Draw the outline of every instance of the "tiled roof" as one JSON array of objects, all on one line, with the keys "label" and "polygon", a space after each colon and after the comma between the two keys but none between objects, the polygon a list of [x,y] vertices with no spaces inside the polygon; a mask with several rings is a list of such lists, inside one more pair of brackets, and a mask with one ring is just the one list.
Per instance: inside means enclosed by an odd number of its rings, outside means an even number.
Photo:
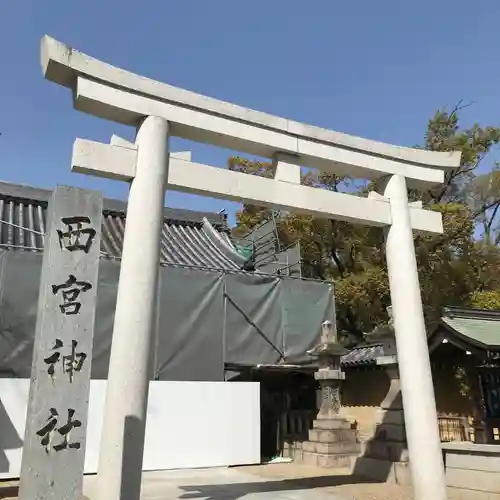
[{"label": "tiled roof", "polygon": [[[378,360],[386,355],[383,344],[371,344],[362,346],[355,347],[346,354],[341,357],[341,364],[343,368],[352,368],[364,366],[374,366],[378,364]],[[279,370],[304,371],[315,371],[319,368],[317,358],[303,355],[289,357],[281,363],[275,364],[265,364],[257,365],[256,369]],[[256,367],[250,364],[246,365],[230,363],[225,363],[226,370],[233,371],[238,371],[243,367],[251,369]]]},{"label": "tiled roof", "polygon": [[463,341],[469,341],[473,343],[478,347],[484,347],[485,349],[500,350],[500,311],[495,311],[463,308],[451,307],[447,307],[441,320],[442,324],[447,330],[459,335]]},{"label": "tiled roof", "polygon": [[346,367],[351,367],[367,365],[373,365],[377,364],[377,359],[385,356],[384,348],[383,344],[376,344],[372,345],[360,346],[354,348],[341,358],[341,364]]},{"label": "tiled roof", "polygon": [[[490,358],[498,357],[493,351],[500,352],[500,311],[485,310],[468,308],[446,307],[441,320],[441,326],[428,338],[431,351],[439,345],[443,336],[452,339],[465,349],[473,347],[480,350],[491,351]],[[377,364],[378,359],[394,352],[386,352],[384,343],[360,346],[353,349],[342,358],[342,364],[347,367],[363,366]]]},{"label": "tiled roof", "polygon": [[[232,246],[225,220],[222,215],[196,212],[187,210],[165,209],[161,243],[161,263],[214,269],[237,270],[241,267],[221,251],[205,229],[204,224],[210,223],[219,233],[223,240]],[[46,219],[47,203],[51,195],[50,191],[0,182],[0,248],[35,252],[43,250],[43,235],[46,230]],[[104,200],[101,247],[103,257],[121,258],[125,223],[126,203],[115,200]]]}]

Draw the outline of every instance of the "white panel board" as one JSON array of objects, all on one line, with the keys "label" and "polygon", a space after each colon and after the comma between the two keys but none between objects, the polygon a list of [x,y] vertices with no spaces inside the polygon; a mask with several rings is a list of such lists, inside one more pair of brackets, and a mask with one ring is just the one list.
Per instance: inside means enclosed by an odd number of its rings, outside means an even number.
[{"label": "white panel board", "polygon": [[[260,463],[260,392],[258,383],[198,382],[180,382],[151,381],[147,418],[146,443],[142,470],[160,470],[209,467]],[[29,385],[29,379],[0,379],[0,437],[0,479],[19,478]],[[106,386],[106,381],[92,379],[91,384],[85,465],[85,473],[96,473],[97,464]]]}]

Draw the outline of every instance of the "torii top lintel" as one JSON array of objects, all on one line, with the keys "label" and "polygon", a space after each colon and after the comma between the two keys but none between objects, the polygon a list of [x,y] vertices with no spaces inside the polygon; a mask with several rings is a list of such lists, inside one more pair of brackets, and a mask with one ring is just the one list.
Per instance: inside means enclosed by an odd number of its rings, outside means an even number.
[{"label": "torii top lintel", "polygon": [[423,187],[443,183],[445,170],[456,168],[460,163],[460,152],[438,152],[402,147],[361,138],[301,123],[246,108],[162,83],[115,67],[79,52],[48,36],[44,36],[41,41],[41,62],[45,78],[74,90],[74,108],[103,118],[134,126],[146,115],[162,116],[171,123],[171,131],[173,135],[270,158],[277,153],[288,153],[297,157],[297,163],[342,175],[371,179],[393,174],[404,175],[410,187]]}]

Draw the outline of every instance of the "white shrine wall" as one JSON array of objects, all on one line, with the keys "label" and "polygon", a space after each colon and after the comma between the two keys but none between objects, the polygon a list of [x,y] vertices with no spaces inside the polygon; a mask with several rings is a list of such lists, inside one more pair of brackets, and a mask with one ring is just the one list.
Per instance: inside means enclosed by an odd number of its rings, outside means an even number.
[{"label": "white shrine wall", "polygon": [[[218,382],[181,382],[155,381],[150,383],[143,470],[160,470],[211,467],[260,463],[260,391],[258,383]],[[29,387],[29,379],[5,379],[0,380],[0,479],[19,478],[20,472]],[[105,380],[91,380],[85,464],[85,474],[94,474],[97,470],[106,385]]]}]

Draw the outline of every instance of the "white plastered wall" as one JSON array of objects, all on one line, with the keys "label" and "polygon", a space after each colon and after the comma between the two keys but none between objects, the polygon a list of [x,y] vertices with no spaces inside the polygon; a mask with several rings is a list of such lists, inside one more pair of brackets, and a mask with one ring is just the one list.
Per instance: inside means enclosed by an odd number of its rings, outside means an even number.
[{"label": "white plastered wall", "polygon": [[[192,382],[173,382],[155,381],[150,383],[143,470],[160,470],[211,467],[260,463],[260,392],[258,383]],[[4,409],[0,424],[0,472],[0,479],[19,478],[20,472],[29,386],[29,379],[6,379],[0,379],[0,400]],[[105,380],[92,380],[91,385],[85,465],[85,473],[96,473],[97,469],[106,384]]]}]

